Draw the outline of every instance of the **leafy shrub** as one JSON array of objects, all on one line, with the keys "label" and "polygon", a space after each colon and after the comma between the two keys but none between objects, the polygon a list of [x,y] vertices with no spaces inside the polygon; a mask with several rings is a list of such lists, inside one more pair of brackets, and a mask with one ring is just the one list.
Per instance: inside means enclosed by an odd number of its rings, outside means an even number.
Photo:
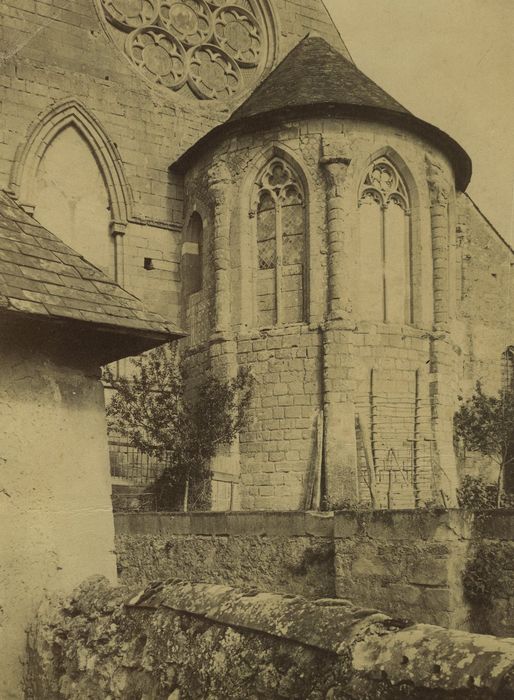
[{"label": "leafy shrub", "polygon": [[499,507],[508,508],[514,507],[514,495],[502,493],[498,499],[498,484],[488,482],[481,477],[466,475],[463,479],[461,485],[457,490],[457,496],[458,504],[460,508],[472,511],[485,511],[495,509]]},{"label": "leafy shrub", "polygon": [[497,493],[498,489],[497,484],[488,483],[483,478],[465,475],[460,486],[457,490],[457,499],[459,507],[467,510],[476,511],[480,511],[493,509],[497,507]]},{"label": "leafy shrub", "polygon": [[175,510],[182,504],[184,508],[205,509],[210,505],[210,462],[220,447],[232,444],[246,424],[253,388],[253,379],[248,370],[241,368],[236,378],[226,382],[210,374],[198,384],[194,393],[186,391],[186,372],[173,346],[163,346],[131,361],[135,370],[131,377],[114,378],[111,372],[107,372],[107,379],[117,391],[107,409],[110,429],[127,437],[131,444],[145,454],[166,459],[167,466],[155,486],[158,509]]},{"label": "leafy shrub", "polygon": [[[496,490],[497,499],[496,504],[499,508],[502,504],[502,499],[506,484],[511,485],[514,462],[514,392],[511,388],[502,390],[495,396],[485,394],[480,383],[477,382],[473,395],[462,404],[454,416],[454,432],[455,438],[462,441],[466,449],[482,454],[497,463],[499,467],[498,482]],[[476,497],[487,501],[488,497],[485,490],[477,486],[475,493]]]},{"label": "leafy shrub", "polygon": [[468,561],[462,576],[465,597],[473,605],[484,607],[490,606],[498,595],[508,588],[510,578],[507,573],[510,563],[510,558],[501,545],[482,542],[476,547],[473,558]]}]

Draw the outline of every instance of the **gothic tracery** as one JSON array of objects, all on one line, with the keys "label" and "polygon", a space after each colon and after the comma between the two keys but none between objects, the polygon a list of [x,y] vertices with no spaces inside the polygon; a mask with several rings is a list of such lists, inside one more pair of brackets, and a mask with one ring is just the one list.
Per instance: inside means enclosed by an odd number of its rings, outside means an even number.
[{"label": "gothic tracery", "polygon": [[406,211],[409,209],[408,198],[406,189],[402,179],[397,170],[387,158],[379,158],[372,163],[368,169],[361,188],[360,199],[361,204],[366,197],[370,197],[383,207],[387,207],[391,203],[396,204]]},{"label": "gothic tracery", "polygon": [[404,182],[400,174],[391,161],[385,157],[379,157],[370,164],[362,181],[359,195],[361,267],[359,278],[361,287],[360,294],[361,312],[364,318],[387,322],[412,323],[412,255],[409,196]]},{"label": "gothic tracery", "polygon": [[106,18],[113,29],[113,37],[145,78],[167,89],[191,94],[201,99],[226,99],[240,92],[258,76],[265,66],[270,46],[270,39],[266,30],[263,14],[258,0],[126,0],[100,0]]},{"label": "gothic tracery", "polygon": [[276,157],[270,160],[262,172],[256,183],[257,281],[258,321],[260,325],[302,321],[304,317],[305,215],[304,210],[305,195],[299,177],[282,158]]}]

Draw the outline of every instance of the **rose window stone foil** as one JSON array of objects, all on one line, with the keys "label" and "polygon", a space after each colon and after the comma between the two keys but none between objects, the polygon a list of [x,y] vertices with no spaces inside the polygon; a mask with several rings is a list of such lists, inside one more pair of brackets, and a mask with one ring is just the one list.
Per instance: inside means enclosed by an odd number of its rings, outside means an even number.
[{"label": "rose window stone foil", "polygon": [[214,100],[227,100],[242,93],[255,84],[269,62],[272,44],[262,4],[256,0],[135,0],[99,0],[112,37],[144,78],[165,89],[180,93],[187,97]]}]

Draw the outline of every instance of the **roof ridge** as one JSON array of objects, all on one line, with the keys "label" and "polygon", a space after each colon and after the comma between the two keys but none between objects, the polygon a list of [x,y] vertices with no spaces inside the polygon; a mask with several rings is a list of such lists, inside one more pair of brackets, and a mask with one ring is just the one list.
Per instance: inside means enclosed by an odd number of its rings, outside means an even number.
[{"label": "roof ridge", "polygon": [[231,121],[238,111],[243,109],[248,102],[252,100],[254,96],[266,82],[268,78],[274,74],[297,48],[302,45],[304,41],[310,38],[310,31],[304,37],[287,52],[274,68],[271,69],[267,74],[263,75],[258,83],[243,102],[234,110],[228,120]]},{"label": "roof ridge", "polygon": [[[326,103],[357,104],[390,109],[410,114],[408,110],[371,79],[340,51],[324,38],[307,34],[286,55],[280,62],[257,86],[248,97],[231,115],[227,122],[232,122],[253,114],[269,112],[273,109],[287,107],[300,102],[304,105]],[[293,82],[289,76],[298,72],[298,65],[303,67]]]}]

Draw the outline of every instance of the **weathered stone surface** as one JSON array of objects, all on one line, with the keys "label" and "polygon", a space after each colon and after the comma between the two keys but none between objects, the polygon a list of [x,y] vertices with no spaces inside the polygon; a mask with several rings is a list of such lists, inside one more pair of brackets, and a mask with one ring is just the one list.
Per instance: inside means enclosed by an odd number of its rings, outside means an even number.
[{"label": "weathered stone surface", "polygon": [[458,700],[514,699],[514,641],[395,621],[376,611],[356,608],[348,601],[328,599],[319,601],[240,590],[222,586],[174,581],[155,583],[135,595],[125,588],[111,589],[105,579],[96,578],[85,583],[69,598],[46,603],[29,632],[26,687],[28,700],[56,700],[90,698],[165,700],[276,700],[280,698],[317,700],[345,698],[349,700]]},{"label": "weathered stone surface", "polygon": [[[514,636],[514,564],[514,543],[510,538],[512,513],[487,514],[473,519],[468,512],[418,511],[389,513],[350,511],[328,514],[282,512],[187,514],[116,514],[115,521],[118,569],[123,583],[140,586],[151,580],[173,577],[242,587],[253,586],[265,590],[314,598],[335,595],[352,599],[356,604],[379,608],[389,614],[428,623],[502,636]],[[466,598],[462,572],[475,561],[479,549],[488,557],[508,562],[494,579],[494,588],[487,603],[473,604]]]},{"label": "weathered stone surface", "polygon": [[314,597],[334,595],[335,588],[333,558],[334,544],[332,539],[305,535],[294,537],[257,535],[178,535],[169,533],[158,535],[117,535],[116,546],[119,574],[123,582],[132,585],[140,585],[149,580],[167,578],[173,576],[189,580],[206,580],[218,583],[239,586],[257,586],[262,589]]},{"label": "weathered stone surface", "polygon": [[[45,591],[70,590],[86,577],[98,572],[116,581],[115,558],[113,554],[114,532],[111,513],[105,416],[102,387],[95,375],[95,368],[66,366],[53,360],[44,347],[31,348],[29,343],[20,341],[3,326],[0,335],[0,538],[1,565],[0,578],[0,699],[20,698],[21,659],[25,644],[25,628],[35,613]],[[69,336],[54,330],[55,340],[65,345]],[[36,322],[29,322],[26,334],[37,334]]]},{"label": "weathered stone surface", "polygon": [[463,596],[462,577],[471,538],[472,518],[469,514],[454,510],[446,511],[344,512],[335,514],[335,551],[336,593],[365,605],[375,605],[392,615],[401,615],[424,622],[468,629],[468,606]]}]

